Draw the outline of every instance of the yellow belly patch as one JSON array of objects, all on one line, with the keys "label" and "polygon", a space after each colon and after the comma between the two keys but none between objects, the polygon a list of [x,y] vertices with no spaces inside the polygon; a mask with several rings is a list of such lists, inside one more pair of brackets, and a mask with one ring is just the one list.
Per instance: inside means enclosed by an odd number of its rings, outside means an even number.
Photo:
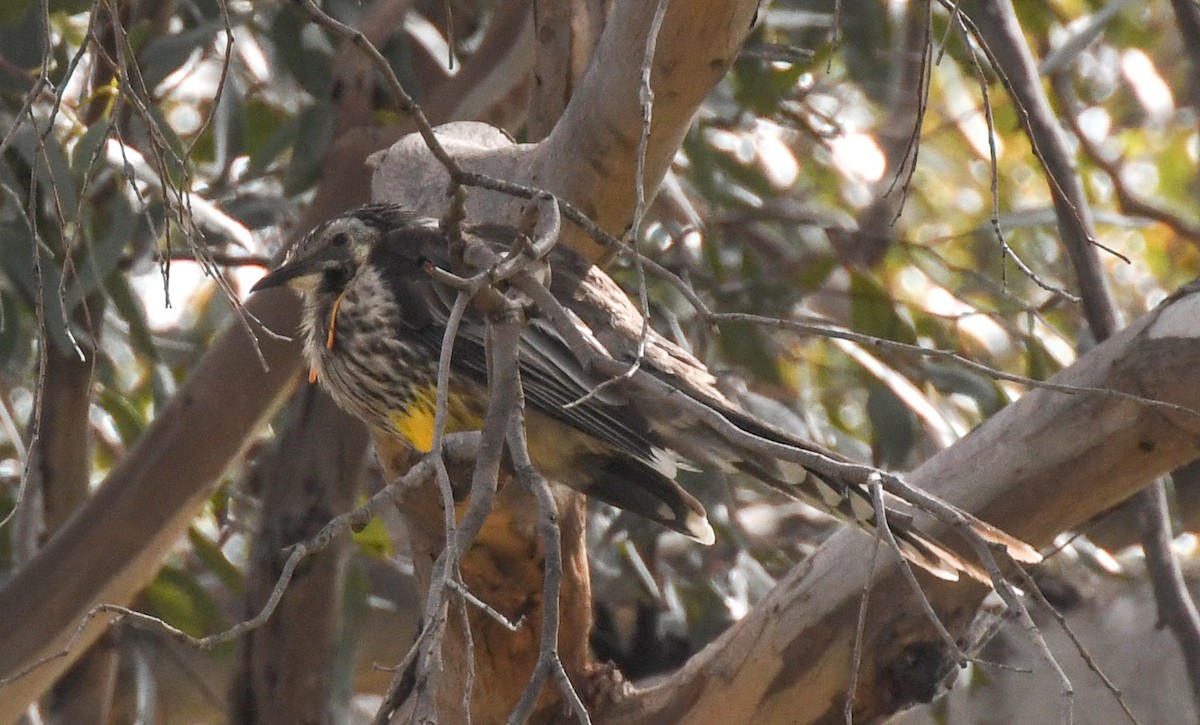
[{"label": "yellow belly patch", "polygon": [[[436,399],[436,389],[429,388],[416,391],[413,400],[404,411],[394,411],[388,416],[396,432],[408,441],[412,447],[422,452],[430,451],[433,443]],[[448,402],[446,429],[448,433],[480,429],[482,422],[481,417],[460,397],[451,393]]]}]

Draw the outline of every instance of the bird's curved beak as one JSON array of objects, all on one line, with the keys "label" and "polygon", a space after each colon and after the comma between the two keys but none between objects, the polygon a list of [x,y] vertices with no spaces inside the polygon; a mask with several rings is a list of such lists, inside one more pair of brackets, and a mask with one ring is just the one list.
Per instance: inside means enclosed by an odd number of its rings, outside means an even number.
[{"label": "bird's curved beak", "polygon": [[326,246],[299,258],[290,253],[283,263],[263,277],[251,288],[251,292],[287,285],[300,292],[311,291],[316,288],[321,273],[329,269],[344,265],[347,261],[345,250]]},{"label": "bird's curved beak", "polygon": [[256,282],[251,288],[251,293],[284,285],[302,288],[303,284],[295,284],[299,280],[319,272],[321,268],[319,261],[311,259],[306,259],[283,263]]}]

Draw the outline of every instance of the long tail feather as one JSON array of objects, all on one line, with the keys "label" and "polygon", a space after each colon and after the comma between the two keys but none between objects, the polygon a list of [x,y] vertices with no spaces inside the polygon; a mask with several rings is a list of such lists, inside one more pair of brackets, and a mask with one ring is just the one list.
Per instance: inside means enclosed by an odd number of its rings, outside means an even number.
[{"label": "long tail feather", "polygon": [[889,517],[888,526],[904,558],[937,577],[949,581],[958,581],[960,573],[964,573],[986,584],[989,580],[986,573],[970,562],[950,552],[909,524],[901,522],[892,522]]},{"label": "long tail feather", "polygon": [[[739,468],[792,498],[799,498],[840,519],[853,522],[871,534],[876,533],[877,521],[874,506],[869,493],[857,485],[835,485],[801,468],[795,484],[784,480],[761,465],[741,461]],[[978,564],[950,551],[934,537],[919,529],[905,512],[888,509],[888,530],[893,534],[901,554],[911,563],[944,580],[957,580],[961,572],[987,585],[991,578]],[[1028,544],[964,512],[960,512],[969,522],[976,533],[987,542],[1005,546],[1015,560],[1026,563],[1037,563],[1042,556]]]},{"label": "long tail feather", "polygon": [[1032,564],[1040,563],[1043,557],[1034,547],[994,526],[967,513],[960,511],[969,521],[974,532],[987,542],[1005,547],[1009,555],[1018,562]]}]

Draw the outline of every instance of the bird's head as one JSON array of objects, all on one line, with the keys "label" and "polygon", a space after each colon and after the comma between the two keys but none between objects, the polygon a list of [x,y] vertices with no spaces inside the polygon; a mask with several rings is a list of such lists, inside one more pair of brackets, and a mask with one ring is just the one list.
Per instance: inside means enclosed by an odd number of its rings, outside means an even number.
[{"label": "bird's head", "polygon": [[383,239],[418,222],[413,215],[396,206],[375,204],[360,208],[317,226],[291,249],[282,264],[258,281],[252,288],[251,292],[286,285],[305,294],[330,293],[337,294],[355,277]]}]

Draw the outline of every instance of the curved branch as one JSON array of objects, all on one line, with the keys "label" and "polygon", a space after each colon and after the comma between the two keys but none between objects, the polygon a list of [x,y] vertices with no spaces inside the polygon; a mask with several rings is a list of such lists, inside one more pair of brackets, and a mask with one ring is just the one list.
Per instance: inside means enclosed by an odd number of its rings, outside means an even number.
[{"label": "curved branch", "polygon": [[[656,5],[634,0],[620,0],[614,7],[588,69],[558,124],[547,138],[538,144],[517,144],[483,125],[454,124],[437,129],[437,136],[451,157],[466,171],[545,189],[579,208],[603,229],[618,234],[630,223],[636,202],[637,148],[643,122],[640,95],[641,53],[629,51],[644,48]],[[701,101],[726,72],[751,26],[758,3],[753,0],[699,0],[691,3],[675,2],[669,6],[660,30],[650,84],[655,95],[653,124],[645,157],[645,189],[647,199],[657,190]],[[448,204],[449,173],[425,148],[424,139],[411,135],[372,158],[376,168],[372,191],[375,199],[402,200],[424,214],[441,217]],[[465,208],[470,219],[518,222],[522,201],[502,192],[479,190],[472,193]],[[606,251],[575,226],[567,226],[562,241],[596,260]]]},{"label": "curved branch", "polygon": [[[40,658],[60,650],[85,614],[99,603],[129,602],[159,568],[163,554],[182,535],[223,471],[286,385],[295,379],[301,365],[297,347],[269,335],[257,342],[269,371],[255,364],[254,342],[237,328],[229,330],[204,358],[182,388],[96,492],[34,558],[0,589],[0,679],[20,671]],[[0,693],[0,722],[11,722],[69,665],[72,659],[62,657],[4,686]],[[295,300],[281,295],[252,299],[246,308],[272,330],[295,330],[300,314]],[[73,652],[81,652],[105,630],[111,615],[95,618]]]},{"label": "curved branch", "polygon": [[[643,122],[640,94],[642,56],[657,4],[638,0],[624,0],[615,6],[589,66],[558,125],[539,147],[531,181],[543,179],[549,191],[578,205],[600,228],[620,232],[628,223],[634,206],[638,142]],[[655,99],[652,128],[645,160],[645,191],[648,198],[654,195],[687,131],[698,105],[731,66],[754,20],[759,5],[754,0],[685,2],[670,3],[659,33],[650,83]]]},{"label": "curved branch", "polygon": [[[1192,416],[1178,415],[1115,397],[1034,390],[913,472],[909,481],[1036,545],[1047,545],[1057,532],[1074,527],[1200,453],[1200,423]],[[870,558],[871,538],[850,530],[837,535],[790,575],[744,619],[661,684],[622,699],[595,717],[603,723],[732,721],[766,723],[839,721],[848,683],[858,608]],[[1092,387],[1112,387],[1195,409],[1200,408],[1200,391],[1189,382],[1200,365],[1200,290],[1190,288],[1101,344],[1053,379],[1056,383]],[[912,671],[924,669],[932,676],[950,664],[939,656],[940,639],[919,609],[892,599],[886,604],[872,600],[864,635],[866,644],[854,717],[868,722],[935,693],[910,689]],[[926,594],[952,633],[963,637],[985,591],[980,585],[927,582]],[[907,592],[896,566],[880,566],[875,576],[874,592]]]}]

